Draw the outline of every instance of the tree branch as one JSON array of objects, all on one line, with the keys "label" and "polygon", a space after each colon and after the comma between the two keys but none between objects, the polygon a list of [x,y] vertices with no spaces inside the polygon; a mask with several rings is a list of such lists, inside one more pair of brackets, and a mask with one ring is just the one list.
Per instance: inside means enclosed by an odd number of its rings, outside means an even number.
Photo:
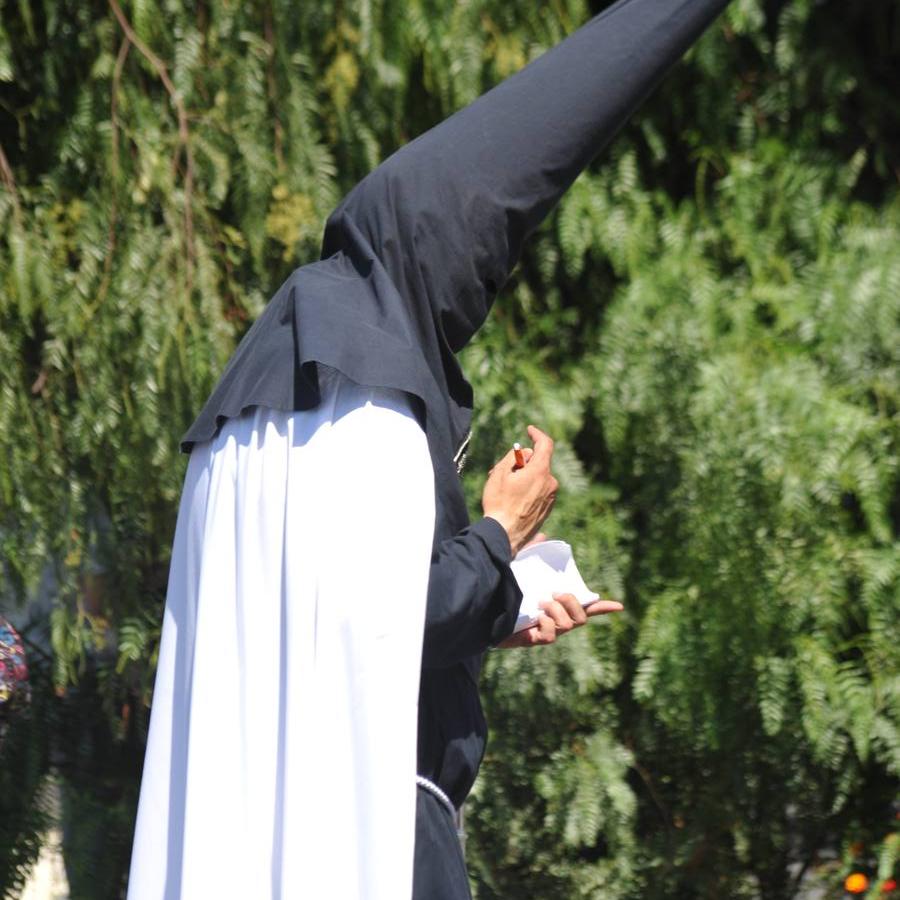
[{"label": "tree branch", "polygon": [[111,167],[112,171],[111,204],[107,240],[107,247],[102,278],[97,297],[92,306],[91,315],[100,306],[105,298],[110,283],[112,262],[116,244],[116,227],[118,215],[118,195],[117,191],[119,168],[119,126],[117,117],[118,93],[122,73],[132,42],[126,34],[121,43],[113,73],[110,104],[110,114],[112,133],[112,150]]},{"label": "tree branch", "polygon": [[15,218],[18,225],[21,223],[21,209],[14,176],[10,165],[1,145],[0,146],[0,178],[8,191],[12,200]]},{"label": "tree branch", "polygon": [[117,116],[118,102],[118,94],[122,73],[132,42],[126,33],[122,41],[117,57],[113,75],[110,105],[110,110],[112,129],[112,167],[114,179],[118,176],[119,148],[119,128]]},{"label": "tree branch", "polygon": [[175,160],[177,165],[178,154],[183,150],[185,155],[184,193],[184,213],[186,246],[187,254],[188,287],[190,291],[192,267],[194,255],[193,240],[192,195],[193,190],[194,164],[190,141],[187,112],[182,99],[170,77],[164,63],[138,36],[125,16],[117,0],[107,0],[126,37],[148,61],[159,76],[175,107],[178,119],[179,140]]},{"label": "tree branch", "polygon": [[276,46],[274,31],[272,5],[270,1],[264,11],[264,35],[268,46],[267,63],[267,87],[274,132],[274,153],[278,172],[282,173],[284,169],[283,138],[283,128],[278,114],[277,89],[274,67],[275,62]]}]

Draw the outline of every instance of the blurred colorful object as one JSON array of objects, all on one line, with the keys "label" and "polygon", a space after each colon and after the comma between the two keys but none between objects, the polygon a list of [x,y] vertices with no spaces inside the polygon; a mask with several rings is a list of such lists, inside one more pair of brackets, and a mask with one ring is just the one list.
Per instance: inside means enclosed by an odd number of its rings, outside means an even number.
[{"label": "blurred colorful object", "polygon": [[23,643],[19,634],[6,619],[0,616],[0,713],[4,713],[23,702],[27,702],[29,695],[28,671]]},{"label": "blurred colorful object", "polygon": [[847,891],[852,894],[862,894],[868,887],[869,882],[867,876],[861,873],[852,873],[845,879],[844,886]]},{"label": "blurred colorful object", "polygon": [[893,891],[897,888],[897,881],[894,879],[887,879],[883,884],[881,890],[883,893],[887,893]]}]

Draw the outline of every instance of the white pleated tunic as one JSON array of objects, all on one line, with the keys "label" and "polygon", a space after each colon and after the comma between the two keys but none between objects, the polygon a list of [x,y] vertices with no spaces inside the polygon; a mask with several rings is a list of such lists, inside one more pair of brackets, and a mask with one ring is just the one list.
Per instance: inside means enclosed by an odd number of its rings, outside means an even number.
[{"label": "white pleated tunic", "polygon": [[398,900],[411,896],[415,811],[416,724],[422,636],[434,520],[433,472],[425,437],[403,393],[360,387],[336,378],[314,411],[284,412],[259,407],[225,423],[213,441],[193,447],[177,522],[129,879],[128,900],[309,898],[315,900]]}]

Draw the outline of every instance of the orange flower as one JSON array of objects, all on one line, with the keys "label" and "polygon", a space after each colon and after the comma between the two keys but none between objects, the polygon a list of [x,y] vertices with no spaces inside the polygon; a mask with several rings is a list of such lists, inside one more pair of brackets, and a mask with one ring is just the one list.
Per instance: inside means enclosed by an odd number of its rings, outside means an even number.
[{"label": "orange flower", "polygon": [[845,879],[844,886],[847,892],[854,894],[862,894],[868,889],[869,881],[866,875],[857,872],[851,874]]}]

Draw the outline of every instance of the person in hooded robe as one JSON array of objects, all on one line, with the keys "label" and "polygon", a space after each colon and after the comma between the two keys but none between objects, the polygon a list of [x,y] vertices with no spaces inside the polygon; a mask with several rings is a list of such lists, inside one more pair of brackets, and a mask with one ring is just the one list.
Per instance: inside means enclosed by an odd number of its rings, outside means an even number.
[{"label": "person in hooded robe", "polygon": [[181,446],[190,456],[177,522],[129,879],[129,900],[213,897],[456,900],[470,895],[454,818],[476,777],[487,734],[477,688],[482,655],[491,646],[542,643],[587,617],[570,598],[559,598],[535,628],[510,639],[522,597],[508,564],[549,514],[555,492],[551,438],[534,428],[526,466],[516,467],[511,452],[495,466],[485,488],[484,517],[470,524],[458,475],[469,434],[473,396],[454,356],[475,336],[518,258],[523,243],[669,68],[726,5],[728,0],[619,0],[536,61],[388,158],[349,193],[327,220],[321,260],[294,270],[245,336]]}]

